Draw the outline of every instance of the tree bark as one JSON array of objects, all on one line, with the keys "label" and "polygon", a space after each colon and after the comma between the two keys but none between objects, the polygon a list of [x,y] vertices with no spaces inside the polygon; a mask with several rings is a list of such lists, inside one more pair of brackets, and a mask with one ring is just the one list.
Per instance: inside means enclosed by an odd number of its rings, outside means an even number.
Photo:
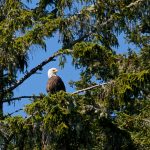
[{"label": "tree bark", "polygon": [[4,88],[3,83],[3,69],[0,65],[0,75],[2,78],[0,78],[0,119],[4,118],[3,117],[3,97],[4,99],[3,90]]}]

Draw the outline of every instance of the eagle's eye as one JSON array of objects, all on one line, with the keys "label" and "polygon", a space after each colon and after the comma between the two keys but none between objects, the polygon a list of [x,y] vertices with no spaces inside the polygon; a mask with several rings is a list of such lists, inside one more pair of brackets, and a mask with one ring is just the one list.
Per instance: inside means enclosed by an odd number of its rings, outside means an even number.
[{"label": "eagle's eye", "polygon": [[52,70],[54,73],[58,71],[55,69]]}]

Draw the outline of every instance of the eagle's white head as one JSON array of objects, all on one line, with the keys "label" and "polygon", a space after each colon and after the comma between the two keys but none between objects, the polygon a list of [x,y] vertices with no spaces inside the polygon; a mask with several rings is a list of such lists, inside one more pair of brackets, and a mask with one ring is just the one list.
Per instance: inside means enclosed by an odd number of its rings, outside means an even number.
[{"label": "eagle's white head", "polygon": [[48,70],[48,78],[51,78],[52,76],[56,76],[56,73],[59,71],[55,68],[52,68]]}]

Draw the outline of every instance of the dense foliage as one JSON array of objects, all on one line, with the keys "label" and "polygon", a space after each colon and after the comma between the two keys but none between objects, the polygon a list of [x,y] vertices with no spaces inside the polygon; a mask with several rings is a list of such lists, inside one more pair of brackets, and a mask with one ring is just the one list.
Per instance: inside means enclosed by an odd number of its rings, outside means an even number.
[{"label": "dense foliage", "polygon": [[[149,36],[150,30],[149,0],[79,0],[39,0],[34,8],[29,8],[32,0],[23,1],[19,0],[0,0],[0,114],[0,148],[5,150],[8,149],[59,149],[66,150],[73,149],[114,150],[112,149],[120,150],[137,149],[146,150],[150,149],[150,89],[150,40]],[[3,115],[3,103],[8,102],[11,104],[14,89],[20,85],[39,69],[40,69],[47,63],[43,63],[37,70],[35,69],[28,73],[28,54],[30,53],[32,45],[38,45],[44,50],[46,50],[45,37],[54,37],[57,32],[60,38],[58,41],[62,43],[62,48],[49,59],[49,63],[55,56],[60,56],[60,66],[65,65],[65,55],[71,55],[73,67],[81,69],[80,81],[71,81],[70,84],[79,90],[95,85],[101,82],[105,82],[107,84],[88,90],[83,90],[82,94],[77,93],[71,94],[61,92],[51,95],[43,95],[39,98],[34,98],[32,103],[26,106],[25,111],[28,115],[27,119],[20,116],[11,117]],[[118,54],[115,48],[119,48],[119,34],[123,34],[129,46],[123,48],[128,52],[125,54]],[[18,72],[24,73],[24,77],[17,81]]]}]

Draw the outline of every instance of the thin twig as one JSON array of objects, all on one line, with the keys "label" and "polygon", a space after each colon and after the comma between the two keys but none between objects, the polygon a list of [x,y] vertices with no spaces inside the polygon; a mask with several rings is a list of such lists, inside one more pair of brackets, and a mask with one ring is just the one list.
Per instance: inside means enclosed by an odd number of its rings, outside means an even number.
[{"label": "thin twig", "polygon": [[25,118],[25,122],[26,121],[38,113],[38,111],[34,112],[31,116],[30,114],[29,116]]},{"label": "thin twig", "polygon": [[19,109],[11,113],[8,113],[5,117],[4,115],[5,118],[11,116],[16,113],[23,110],[24,109]]},{"label": "thin twig", "polygon": [[31,99],[32,98],[33,99],[38,98],[42,98],[44,96],[36,96],[32,95],[34,96],[24,96],[16,97],[9,99],[3,100],[3,102],[8,102],[16,100],[26,99],[27,98]]}]

